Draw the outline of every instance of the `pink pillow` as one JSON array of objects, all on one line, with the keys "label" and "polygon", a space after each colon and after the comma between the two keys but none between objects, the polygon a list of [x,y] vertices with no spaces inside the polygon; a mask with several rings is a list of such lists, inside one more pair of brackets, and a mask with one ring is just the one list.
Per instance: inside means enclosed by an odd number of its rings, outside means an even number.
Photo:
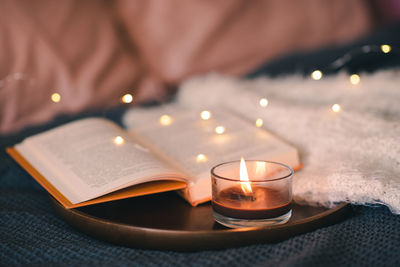
[{"label": "pink pillow", "polygon": [[[121,95],[134,89],[142,70],[139,66],[137,58],[120,40],[114,26],[113,18],[103,1],[57,1],[43,0],[27,1],[1,0],[0,6],[0,132],[7,132],[18,129],[28,124],[40,123],[49,120],[56,114],[77,112],[87,108],[95,108],[115,105],[119,103]],[[61,100],[58,104],[50,100],[53,93],[61,94]]]},{"label": "pink pillow", "polygon": [[152,0],[141,1],[117,0],[117,11],[128,32],[131,43],[139,52],[140,57],[150,71],[167,83],[174,84],[191,75],[212,71],[216,71],[231,74],[243,74],[272,59],[291,51],[308,50],[327,45],[344,43],[357,38],[367,32],[370,28],[370,12],[365,0],[348,0],[325,1],[305,0],[253,0],[249,1],[237,0],[210,0],[192,1],[170,0],[166,1]]}]

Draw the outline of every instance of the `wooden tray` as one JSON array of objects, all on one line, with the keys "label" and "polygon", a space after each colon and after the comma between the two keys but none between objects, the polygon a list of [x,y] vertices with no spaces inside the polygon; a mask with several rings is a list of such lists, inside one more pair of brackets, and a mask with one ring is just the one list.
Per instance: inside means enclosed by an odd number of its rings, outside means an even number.
[{"label": "wooden tray", "polygon": [[277,242],[299,234],[311,231],[340,221],[350,211],[349,204],[343,203],[334,208],[330,209],[319,207],[303,206],[295,204],[293,208],[292,218],[284,225],[271,226],[260,228],[229,229],[213,221],[211,205],[207,203],[193,208],[173,192],[159,194],[116,201],[68,210],[51,197],[52,203],[58,215],[74,227],[91,236],[120,245],[146,249],[189,251],[226,248],[251,244],[267,242]]}]

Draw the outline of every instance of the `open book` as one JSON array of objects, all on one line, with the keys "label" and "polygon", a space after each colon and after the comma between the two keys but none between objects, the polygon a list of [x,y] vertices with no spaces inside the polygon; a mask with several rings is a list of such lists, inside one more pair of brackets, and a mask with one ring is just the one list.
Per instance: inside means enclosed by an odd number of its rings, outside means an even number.
[{"label": "open book", "polygon": [[[185,199],[194,206],[211,199],[210,169],[215,165],[226,161],[237,160],[242,156],[246,159],[272,160],[288,164],[294,169],[299,166],[298,154],[296,149],[260,128],[230,112],[222,110],[213,110],[211,118],[207,120],[200,119],[200,113],[167,106],[152,108],[135,108],[127,115],[129,129],[125,130],[109,120],[101,118],[91,118],[79,120],[27,138],[21,143],[12,148],[7,149],[8,153],[38,181],[44,188],[66,208],[71,208],[136,196],[172,190],[178,190]],[[225,131],[222,135],[215,132],[217,126],[223,126]]]}]

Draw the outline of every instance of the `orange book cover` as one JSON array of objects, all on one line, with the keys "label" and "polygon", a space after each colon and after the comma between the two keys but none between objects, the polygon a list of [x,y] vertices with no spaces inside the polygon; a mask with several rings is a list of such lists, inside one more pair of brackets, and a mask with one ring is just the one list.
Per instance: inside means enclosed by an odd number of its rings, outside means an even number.
[{"label": "orange book cover", "polygon": [[23,168],[43,187],[59,202],[67,209],[75,208],[85,206],[116,200],[163,192],[183,189],[186,187],[186,183],[177,181],[158,181],[145,183],[136,185],[113,192],[88,201],[75,204],[72,203],[62,194],[40,173],[14,148],[7,148],[6,152]]}]

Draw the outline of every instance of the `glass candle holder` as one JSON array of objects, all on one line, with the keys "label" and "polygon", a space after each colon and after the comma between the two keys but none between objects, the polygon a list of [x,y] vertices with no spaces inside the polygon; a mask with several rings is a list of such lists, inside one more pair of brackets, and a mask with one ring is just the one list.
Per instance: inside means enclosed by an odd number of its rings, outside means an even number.
[{"label": "glass candle holder", "polygon": [[290,219],[292,212],[292,184],[293,170],[288,166],[280,163],[260,160],[251,160],[245,161],[235,161],[223,163],[216,166],[211,169],[212,188],[212,202],[213,216],[216,221],[225,226],[233,228],[246,227],[256,227],[286,223]]}]

